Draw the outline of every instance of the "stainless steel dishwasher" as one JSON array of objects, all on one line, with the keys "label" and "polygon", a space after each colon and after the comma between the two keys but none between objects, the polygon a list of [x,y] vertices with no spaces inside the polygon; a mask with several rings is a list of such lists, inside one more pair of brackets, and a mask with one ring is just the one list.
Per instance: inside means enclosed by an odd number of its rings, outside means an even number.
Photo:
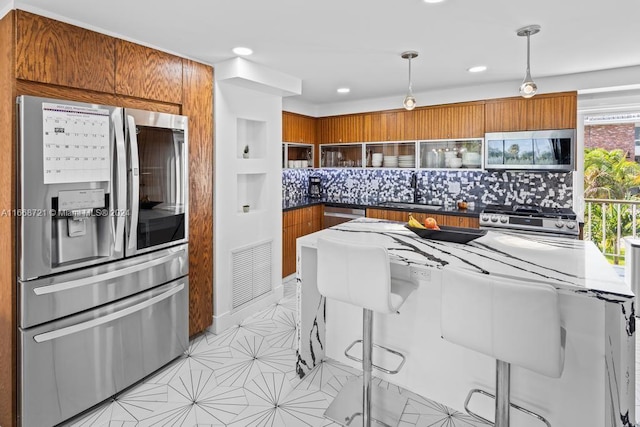
[{"label": "stainless steel dishwasher", "polygon": [[353,219],[365,217],[365,209],[353,208],[339,207],[327,206],[325,205],[324,209],[323,228],[327,228],[346,222],[353,220]]}]

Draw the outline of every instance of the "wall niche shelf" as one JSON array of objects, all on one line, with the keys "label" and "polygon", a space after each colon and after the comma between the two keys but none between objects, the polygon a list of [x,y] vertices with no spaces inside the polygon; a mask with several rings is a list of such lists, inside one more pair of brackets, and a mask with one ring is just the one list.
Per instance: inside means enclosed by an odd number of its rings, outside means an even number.
[{"label": "wall niche shelf", "polygon": [[[260,121],[238,118],[236,123],[237,137],[237,142],[236,153],[238,159],[262,159],[266,157],[267,123],[264,121]],[[248,152],[245,156],[245,149],[248,148]]]},{"label": "wall niche shelf", "polygon": [[243,209],[243,205],[249,205],[249,212],[247,213],[262,211],[265,207],[265,202],[264,194],[266,194],[265,187],[266,177],[266,173],[248,173],[244,174],[237,174],[237,187],[236,212],[244,214]]}]

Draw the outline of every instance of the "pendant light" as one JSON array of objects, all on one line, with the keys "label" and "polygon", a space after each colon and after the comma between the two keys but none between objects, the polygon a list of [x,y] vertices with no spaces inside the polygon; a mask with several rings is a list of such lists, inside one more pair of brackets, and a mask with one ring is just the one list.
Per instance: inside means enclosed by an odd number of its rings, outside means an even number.
[{"label": "pendant light", "polygon": [[412,51],[406,51],[401,54],[402,59],[408,59],[409,63],[409,75],[408,92],[403,102],[404,108],[407,110],[412,110],[416,107],[416,102],[415,98],[412,93],[411,70],[411,59],[418,57],[418,52]]},{"label": "pendant light", "polygon": [[531,98],[536,94],[537,90],[537,86],[533,80],[530,74],[530,36],[538,33],[542,28],[538,25],[530,25],[517,30],[517,36],[527,36],[527,63],[526,74],[522,84],[521,85],[519,90],[522,97],[527,98]]}]

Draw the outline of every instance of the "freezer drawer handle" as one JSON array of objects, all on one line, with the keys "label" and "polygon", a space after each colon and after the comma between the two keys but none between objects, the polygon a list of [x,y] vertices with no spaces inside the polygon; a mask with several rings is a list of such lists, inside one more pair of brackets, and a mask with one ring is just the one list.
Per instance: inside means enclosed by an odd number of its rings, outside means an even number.
[{"label": "freezer drawer handle", "polygon": [[33,291],[37,296],[50,294],[71,289],[94,284],[104,281],[109,280],[129,274],[144,270],[164,263],[182,253],[185,250],[183,249],[157,259],[140,263],[136,265],[94,276],[91,276],[54,285],[41,286],[33,289]]},{"label": "freezer drawer handle", "polygon": [[96,319],[49,332],[37,335],[33,339],[38,343],[49,341],[86,330],[124,317],[144,309],[153,305],[174,295],[184,289],[184,283],[180,283],[179,285],[161,294],[151,298],[141,303]]}]

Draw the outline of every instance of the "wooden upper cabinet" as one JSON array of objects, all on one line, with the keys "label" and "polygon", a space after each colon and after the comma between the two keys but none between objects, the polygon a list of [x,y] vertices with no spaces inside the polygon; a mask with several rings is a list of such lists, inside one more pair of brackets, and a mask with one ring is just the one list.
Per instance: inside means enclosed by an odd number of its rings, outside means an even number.
[{"label": "wooden upper cabinet", "polygon": [[383,111],[364,114],[363,121],[364,126],[363,133],[363,138],[361,141],[367,142],[396,141],[405,140],[405,117],[403,111]]},{"label": "wooden upper cabinet", "polygon": [[506,98],[418,108],[412,111],[396,110],[318,118],[318,142],[325,143],[372,142],[483,138],[486,132],[557,129],[572,129],[576,128],[577,106],[577,92],[572,92],[538,95],[530,99],[520,98]]},{"label": "wooden upper cabinet", "polygon": [[183,63],[181,58],[153,49],[126,41],[118,39],[116,45],[116,93],[124,95],[179,104],[182,102],[183,88],[182,90]]},{"label": "wooden upper cabinet", "polygon": [[486,132],[520,131],[529,130],[572,129],[576,128],[577,112],[577,92],[572,92],[537,95],[532,98],[526,99],[521,97],[490,100],[486,101],[485,120]]},{"label": "wooden upper cabinet", "polygon": [[485,111],[484,102],[469,103],[429,107],[416,110],[416,139],[422,140],[441,139],[476,138],[480,138],[484,137],[484,133]]},{"label": "wooden upper cabinet", "polygon": [[487,101],[485,107],[485,126],[486,132],[498,132],[502,131],[506,132],[511,131],[526,130],[527,126],[527,118],[528,100],[523,98],[510,98],[508,99],[499,99]]},{"label": "wooden upper cabinet", "polygon": [[317,139],[317,119],[313,117],[283,111],[282,118],[282,138],[283,142],[310,143],[315,143]]},{"label": "wooden upper cabinet", "polygon": [[528,125],[530,129],[575,129],[577,121],[577,92],[547,96],[535,97],[531,99],[530,107],[530,111],[528,115]]},{"label": "wooden upper cabinet", "polygon": [[25,80],[108,93],[115,93],[115,51],[116,39],[111,37],[58,21],[18,10],[17,14],[16,49],[16,78]]},{"label": "wooden upper cabinet", "polygon": [[323,144],[328,143],[338,143],[363,142],[363,114],[351,114],[349,115],[324,117],[318,119],[318,141]]}]

